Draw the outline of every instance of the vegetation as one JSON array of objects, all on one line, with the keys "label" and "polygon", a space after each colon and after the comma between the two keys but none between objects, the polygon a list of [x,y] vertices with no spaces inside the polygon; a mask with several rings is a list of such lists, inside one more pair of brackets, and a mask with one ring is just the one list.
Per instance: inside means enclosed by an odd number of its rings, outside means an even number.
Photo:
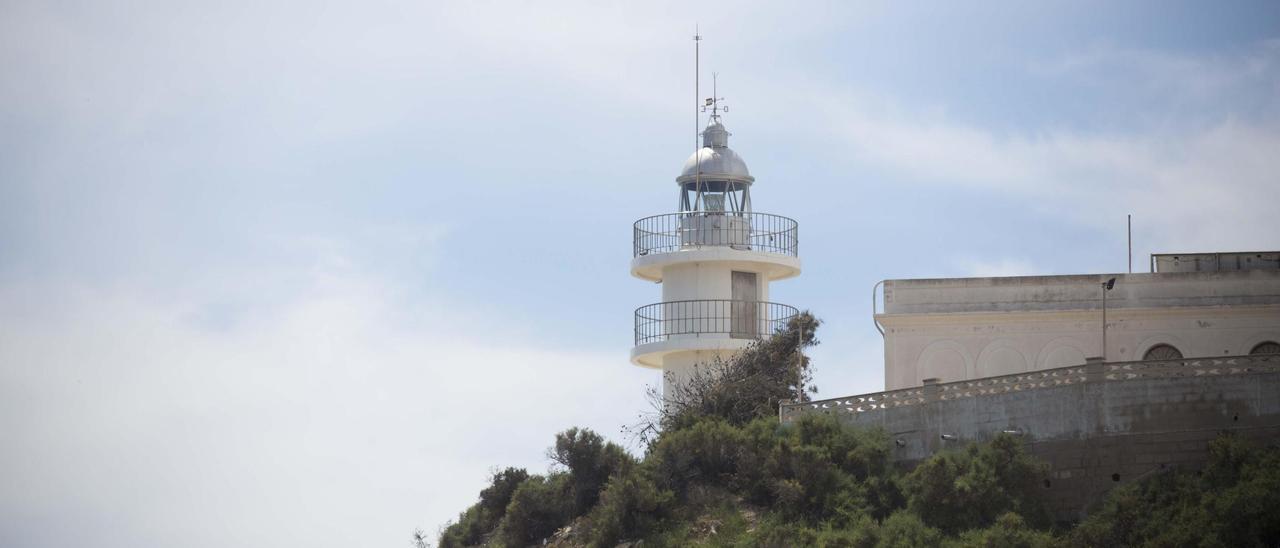
[{"label": "vegetation", "polygon": [[1256,448],[1231,437],[1220,438],[1209,447],[1209,464],[1203,472],[1173,471],[1116,489],[1078,526],[1053,525],[1041,497],[1045,467],[1024,452],[1018,438],[1002,435],[990,442],[939,453],[907,472],[889,463],[891,440],[881,431],[846,427],[827,415],[808,416],[784,427],[776,419],[778,401],[809,397],[808,361],[798,351],[812,344],[817,321],[805,313],[773,337],[756,344],[728,363],[710,364],[675,394],[676,403],[658,412],[637,430],[647,446],[643,458],[636,458],[591,431],[574,428],[557,435],[547,457],[557,466],[545,476],[510,468],[494,473],[478,502],[440,532],[438,546],[597,546],[636,545],[897,547],[934,546],[1034,547],[1057,546],[1280,546],[1280,450]]}]

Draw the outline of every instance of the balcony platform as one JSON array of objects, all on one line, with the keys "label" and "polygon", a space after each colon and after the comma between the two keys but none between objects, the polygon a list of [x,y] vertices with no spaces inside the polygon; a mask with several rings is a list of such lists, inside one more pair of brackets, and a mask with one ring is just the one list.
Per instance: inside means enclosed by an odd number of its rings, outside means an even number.
[{"label": "balcony platform", "polygon": [[632,275],[650,281],[661,281],[663,268],[669,265],[706,262],[729,263],[729,267],[740,266],[744,269],[764,273],[771,282],[800,275],[801,264],[798,254],[798,225],[794,220],[773,214],[750,212],[686,212],[652,216],[638,220],[634,225]]},{"label": "balcony platform", "polygon": [[713,300],[687,300],[656,303],[640,307],[635,311],[635,346],[630,353],[633,364],[662,369],[665,356],[672,353],[705,351],[730,353],[742,350],[758,339],[770,336],[787,325],[799,312],[789,305],[759,301]]}]

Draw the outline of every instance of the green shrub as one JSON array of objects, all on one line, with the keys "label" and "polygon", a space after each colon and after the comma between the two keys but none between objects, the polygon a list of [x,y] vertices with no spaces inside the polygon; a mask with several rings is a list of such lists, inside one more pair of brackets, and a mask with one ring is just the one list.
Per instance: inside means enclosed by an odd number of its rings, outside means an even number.
[{"label": "green shrub", "polygon": [[837,527],[830,524],[818,533],[815,543],[816,546],[827,548],[872,548],[879,544],[880,538],[880,526],[869,517],[864,515],[857,520],[841,527]]},{"label": "green shrub", "polygon": [[971,530],[962,534],[954,544],[958,546],[968,547],[999,548],[1051,548],[1061,544],[1049,533],[1031,528],[1021,516],[1011,511],[1002,515],[988,528]]},{"label": "green shrub", "polygon": [[[853,427],[839,423],[835,417],[826,415],[810,415],[802,418],[785,430],[779,448],[790,446],[818,448],[824,458],[834,470],[828,470],[823,466],[811,471],[803,461],[805,457],[792,453],[789,464],[784,458],[777,462],[791,469],[769,470],[776,477],[793,477],[808,485],[809,496],[818,498],[827,515],[835,514],[866,513],[877,519],[883,519],[905,504],[899,485],[897,470],[889,464],[889,437],[882,430]],[[810,517],[821,517],[811,512]]]},{"label": "green shrub", "polygon": [[661,520],[666,518],[675,496],[671,491],[660,489],[647,471],[638,466],[631,465],[625,471],[611,478],[601,494],[599,502],[587,517],[590,543],[594,546],[613,546],[623,540],[642,537],[654,531]]},{"label": "green shrub", "polygon": [[620,447],[612,443],[605,442],[601,436],[588,429],[571,428],[557,435],[554,446],[547,452],[549,458],[567,469],[572,487],[572,504],[571,515],[576,517],[585,513],[596,503],[601,490],[612,475],[619,471],[623,465],[633,463],[634,459]]},{"label": "green shrub", "polygon": [[879,529],[879,539],[876,548],[910,548],[940,545],[944,537],[941,531],[927,525],[915,514],[904,511],[900,511],[893,514],[884,520]]},{"label": "green shrub", "polygon": [[519,485],[529,478],[527,471],[519,468],[509,468],[495,473],[491,477],[490,486],[481,491],[479,506],[488,512],[499,517],[504,514],[506,508]]},{"label": "green shrub", "polygon": [[682,494],[692,482],[716,485],[727,485],[731,483],[749,449],[743,430],[733,426],[718,418],[702,418],[683,429],[666,432],[651,449],[650,458],[656,465],[664,486]]},{"label": "green shrub", "polygon": [[1045,465],[1024,453],[1017,438],[1002,434],[987,444],[971,444],[961,450],[935,454],[916,467],[904,480],[909,509],[931,525],[951,534],[973,528],[985,528],[1004,512],[1018,512],[1036,527],[1046,527],[1049,522],[1038,485],[1045,472]]},{"label": "green shrub", "polygon": [[462,513],[457,523],[448,525],[441,534],[439,541],[440,548],[449,548],[481,545],[485,537],[495,528],[504,515],[507,507],[515,491],[529,476],[525,469],[508,468],[491,476],[490,485],[480,492],[480,501]]},{"label": "green shrub", "polygon": [[1208,445],[1209,460],[1200,476],[1185,470],[1173,471],[1113,490],[1101,505],[1069,534],[1068,541],[1075,546],[1141,546],[1224,546],[1239,547],[1280,545],[1280,453],[1273,449],[1263,451],[1233,436],[1221,436]]},{"label": "green shrub", "polygon": [[568,523],[572,517],[572,489],[568,474],[554,473],[547,477],[533,476],[522,482],[515,491],[495,534],[496,539],[503,545],[515,547],[537,544]]},{"label": "green shrub", "polygon": [[773,517],[762,522],[750,542],[749,546],[765,548],[788,548],[798,546],[813,546],[817,544],[820,531],[812,526],[784,519]]}]

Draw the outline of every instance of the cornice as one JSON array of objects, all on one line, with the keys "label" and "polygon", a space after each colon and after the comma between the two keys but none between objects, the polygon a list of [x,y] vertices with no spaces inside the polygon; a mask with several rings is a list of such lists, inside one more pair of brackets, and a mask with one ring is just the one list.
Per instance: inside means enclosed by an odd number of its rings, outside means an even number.
[{"label": "cornice", "polygon": [[[1004,311],[986,312],[918,313],[875,314],[874,318],[882,325],[889,328],[935,325],[962,325],[1028,323],[1054,323],[1098,320],[1101,315],[1101,309]],[[1280,304],[1187,307],[1129,308],[1107,309],[1108,320],[1135,320],[1167,318],[1172,319],[1183,318],[1272,317],[1280,321]]]}]

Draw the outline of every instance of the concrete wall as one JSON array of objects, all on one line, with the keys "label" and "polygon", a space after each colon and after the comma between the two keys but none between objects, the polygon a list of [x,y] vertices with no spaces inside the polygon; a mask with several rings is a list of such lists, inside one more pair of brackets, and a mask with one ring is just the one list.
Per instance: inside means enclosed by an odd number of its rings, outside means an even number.
[{"label": "concrete wall", "polygon": [[[1187,358],[1246,354],[1261,341],[1280,341],[1280,271],[1256,270],[1250,271],[943,279],[931,280],[890,280],[885,282],[885,313],[876,316],[885,330],[885,387],[890,390],[920,385],[926,378],[938,378],[945,382],[1032,371],[1082,364],[1088,356],[1104,356],[1107,361],[1140,360],[1151,347],[1162,344],[1174,346]],[[1113,276],[1118,280],[1107,298],[1107,349],[1102,348],[1101,282]]]},{"label": "concrete wall", "polygon": [[884,428],[896,441],[893,459],[911,464],[944,449],[962,446],[965,442],[988,440],[1006,429],[1019,432],[1030,452],[1051,465],[1043,484],[1057,518],[1074,521],[1114,486],[1174,467],[1200,468],[1207,458],[1206,444],[1224,430],[1267,442],[1280,440],[1280,355],[1157,362],[1107,363],[997,378],[928,386],[784,407],[783,421],[790,421],[807,412],[835,413],[843,422]]},{"label": "concrete wall", "polygon": [[748,263],[695,263],[672,264],[663,269],[662,290],[662,302],[689,300],[718,299],[732,299],[732,286],[731,279],[733,271],[757,273],[758,294],[754,300],[761,301],[769,301],[769,281],[767,269],[763,265]]},{"label": "concrete wall", "polygon": [[1190,272],[1265,269],[1280,270],[1280,252],[1242,252],[1175,254],[1153,254],[1150,259],[1152,272]]},{"label": "concrete wall", "polygon": [[884,284],[885,315],[975,312],[1020,312],[1040,310],[1095,310],[1101,307],[1102,293],[1099,284],[1113,277],[1118,279],[1107,297],[1108,309],[1280,304],[1280,270],[1253,270],[1249,271],[1074,275],[900,280],[887,280]]}]

